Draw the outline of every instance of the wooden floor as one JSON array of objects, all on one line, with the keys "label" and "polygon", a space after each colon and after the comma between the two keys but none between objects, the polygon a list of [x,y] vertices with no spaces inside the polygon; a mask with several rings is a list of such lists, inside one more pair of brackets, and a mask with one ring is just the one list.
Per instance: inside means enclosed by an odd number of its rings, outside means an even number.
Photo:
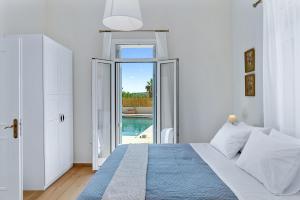
[{"label": "wooden floor", "polygon": [[89,166],[84,166],[80,165],[82,166],[75,166],[62,177],[58,180],[51,186],[45,191],[25,191],[24,194],[24,200],[75,200],[84,188],[91,177],[94,173],[91,167]]}]

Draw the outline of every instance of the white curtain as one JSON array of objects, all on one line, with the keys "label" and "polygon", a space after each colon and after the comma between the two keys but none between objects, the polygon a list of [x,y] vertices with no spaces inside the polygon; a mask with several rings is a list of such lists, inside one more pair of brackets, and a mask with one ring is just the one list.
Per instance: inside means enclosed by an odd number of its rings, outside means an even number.
[{"label": "white curtain", "polygon": [[112,33],[103,33],[102,51],[102,59],[105,59],[110,60],[111,58],[111,49],[112,37]]},{"label": "white curtain", "polygon": [[168,51],[167,34],[166,32],[155,32],[156,41],[157,45],[157,58],[162,59],[167,59],[169,58]]},{"label": "white curtain", "polygon": [[276,128],[287,134],[300,137],[300,30],[300,0],[264,0],[264,67],[263,71],[264,75],[264,118],[265,126]]}]

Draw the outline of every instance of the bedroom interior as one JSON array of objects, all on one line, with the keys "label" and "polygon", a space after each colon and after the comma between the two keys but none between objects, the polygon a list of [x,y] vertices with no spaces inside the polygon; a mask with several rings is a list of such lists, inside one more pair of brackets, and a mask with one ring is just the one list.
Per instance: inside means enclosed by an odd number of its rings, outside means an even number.
[{"label": "bedroom interior", "polygon": [[163,0],[90,0],[0,0],[0,200],[42,200],[47,199],[70,200],[120,200],[188,199],[215,200],[300,200],[300,104],[299,60],[300,44],[300,0]]}]

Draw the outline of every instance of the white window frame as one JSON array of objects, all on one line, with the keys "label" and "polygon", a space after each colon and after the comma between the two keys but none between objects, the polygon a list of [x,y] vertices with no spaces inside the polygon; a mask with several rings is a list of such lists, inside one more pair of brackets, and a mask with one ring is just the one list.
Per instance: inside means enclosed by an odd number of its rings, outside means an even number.
[{"label": "white window frame", "polygon": [[[112,39],[111,48],[111,52],[112,60],[115,62],[153,62],[157,62],[157,44],[156,39]],[[117,58],[116,52],[117,52],[116,46],[118,45],[154,45],[155,47],[155,58],[146,58],[128,59]]]}]

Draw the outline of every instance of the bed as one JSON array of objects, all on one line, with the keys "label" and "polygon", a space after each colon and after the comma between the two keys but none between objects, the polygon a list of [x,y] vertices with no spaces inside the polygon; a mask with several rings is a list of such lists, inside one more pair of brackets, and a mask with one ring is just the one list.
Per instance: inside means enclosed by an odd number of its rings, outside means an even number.
[{"label": "bed", "polygon": [[144,144],[136,145],[122,145],[117,148],[93,177],[78,198],[78,200],[113,200],[117,199],[128,200],[137,200],[141,199],[152,200],[177,200],[181,199],[192,200],[300,200],[300,193],[290,196],[276,196],[267,191],[263,185],[254,178],[239,168],[235,164],[235,159],[229,160],[207,143],[202,144],[186,144],[164,145],[148,145]]}]

